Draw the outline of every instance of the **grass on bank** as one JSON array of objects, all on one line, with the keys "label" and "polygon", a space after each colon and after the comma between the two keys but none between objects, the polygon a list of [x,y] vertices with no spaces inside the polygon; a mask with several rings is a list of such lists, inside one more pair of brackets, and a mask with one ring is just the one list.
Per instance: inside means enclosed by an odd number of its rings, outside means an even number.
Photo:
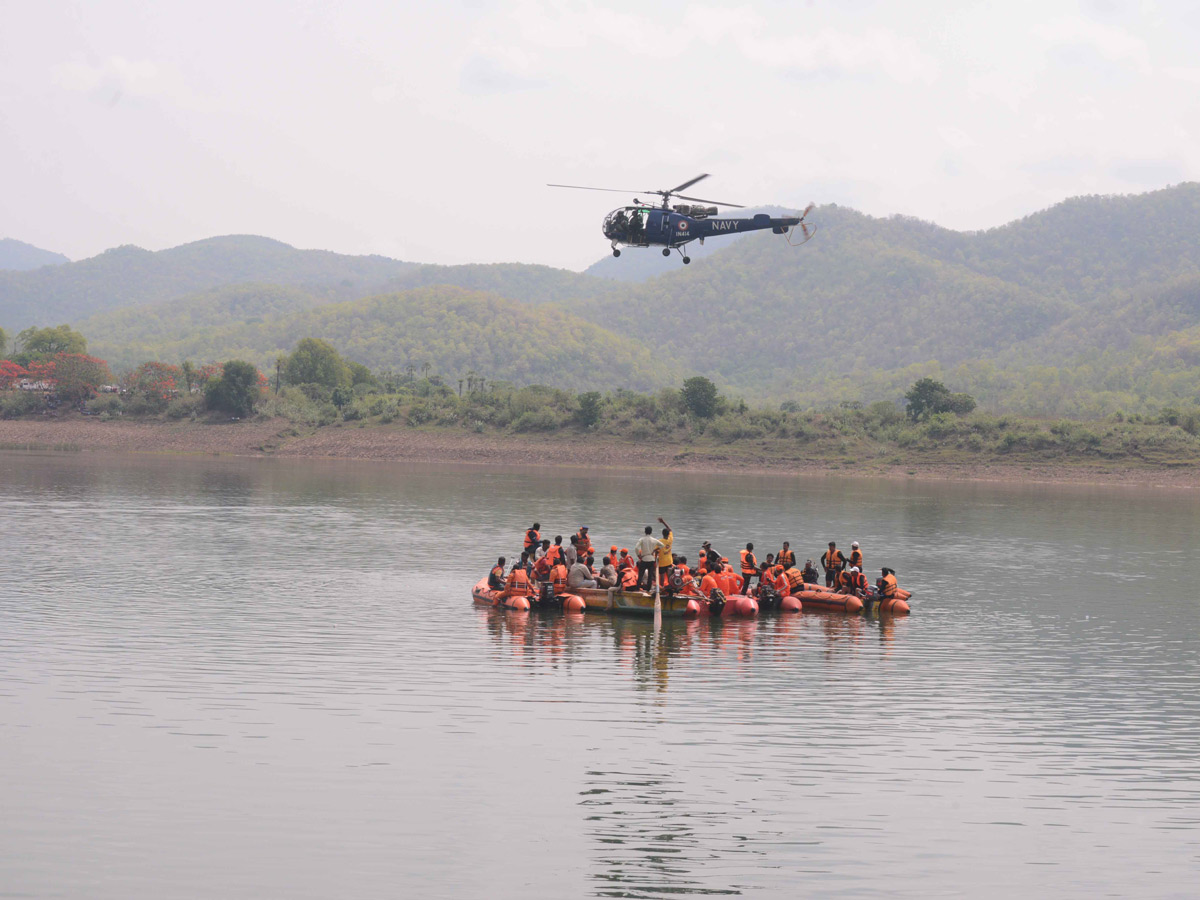
[{"label": "grass on bank", "polygon": [[[285,440],[315,429],[331,427],[382,427],[456,430],[479,434],[523,435],[543,439],[596,437],[619,442],[652,442],[677,446],[682,455],[753,457],[823,463],[833,467],[959,463],[1104,465],[1170,467],[1200,464],[1200,409],[1167,409],[1155,417],[1117,414],[1098,421],[1044,420],[974,411],[963,415],[945,411],[914,422],[897,403],[845,404],[825,409],[756,408],[715,396],[707,415],[697,415],[684,391],[665,389],[651,395],[627,391],[575,394],[545,386],[516,387],[500,382],[458,393],[435,378],[395,382],[375,381],[331,389],[315,384],[291,385],[266,393],[257,405],[254,418],[281,417],[293,425],[280,436]],[[228,416],[207,412],[203,393],[158,400],[109,394],[87,401],[86,408],[101,420],[230,421]],[[0,415],[6,418],[38,414],[44,400],[30,392],[12,392],[0,399]]]}]

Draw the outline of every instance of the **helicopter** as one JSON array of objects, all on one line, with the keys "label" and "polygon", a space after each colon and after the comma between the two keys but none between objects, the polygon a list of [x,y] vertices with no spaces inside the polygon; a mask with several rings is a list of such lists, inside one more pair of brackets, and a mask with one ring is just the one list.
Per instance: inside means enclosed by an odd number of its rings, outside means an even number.
[{"label": "helicopter", "polygon": [[[680,253],[684,265],[692,262],[684,249],[692,240],[698,240],[702,246],[706,237],[741,233],[770,228],[774,233],[787,236],[789,244],[797,246],[813,237],[816,229],[803,221],[813,208],[813,203],[797,216],[772,217],[764,213],[748,218],[716,218],[719,206],[742,209],[743,205],[695,198],[680,193],[710,175],[702,174],[670,190],[632,191],[550,183],[548,187],[614,192],[630,194],[657,194],[661,199],[661,204],[646,203],[635,197],[632,205],[613,210],[604,219],[602,229],[604,236],[610,240],[613,257],[621,256],[620,246],[644,247],[662,246],[662,255],[668,257],[673,249]],[[802,231],[803,239],[793,244],[791,234],[797,227]],[[673,196],[693,203],[670,205]]]}]

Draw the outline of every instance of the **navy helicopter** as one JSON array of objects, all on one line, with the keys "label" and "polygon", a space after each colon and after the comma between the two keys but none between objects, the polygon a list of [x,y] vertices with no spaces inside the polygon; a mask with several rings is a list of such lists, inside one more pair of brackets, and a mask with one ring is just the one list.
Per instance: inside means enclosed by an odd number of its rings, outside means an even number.
[{"label": "navy helicopter", "polygon": [[[703,244],[707,236],[734,234],[770,228],[776,234],[787,235],[789,244],[793,243],[791,233],[799,227],[804,238],[793,245],[803,244],[816,232],[804,220],[813,207],[812,203],[798,216],[772,217],[766,214],[758,214],[750,218],[716,218],[719,206],[743,209],[743,205],[694,198],[679,193],[709,176],[702,174],[670,190],[635,191],[549,183],[550,187],[614,192],[630,194],[657,194],[661,199],[661,206],[645,203],[634,197],[634,205],[618,208],[605,217],[602,228],[605,237],[610,239],[614,258],[622,255],[618,245],[637,247],[662,246],[662,256],[669,256],[673,249],[679,252],[685,265],[692,261],[683,248],[694,239]],[[704,205],[679,204],[671,206],[669,201],[672,196]]]}]

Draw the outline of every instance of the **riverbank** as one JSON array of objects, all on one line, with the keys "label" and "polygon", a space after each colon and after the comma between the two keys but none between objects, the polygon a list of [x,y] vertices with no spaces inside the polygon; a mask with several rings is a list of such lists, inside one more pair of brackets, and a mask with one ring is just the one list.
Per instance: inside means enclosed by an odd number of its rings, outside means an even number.
[{"label": "riverbank", "polygon": [[643,468],[701,472],[793,473],[983,481],[1021,481],[1035,483],[1119,484],[1200,488],[1200,459],[1174,454],[1165,459],[1127,456],[1118,460],[1083,454],[1064,455],[1028,450],[1000,454],[951,446],[907,451],[897,447],[857,448],[853,457],[840,449],[776,439],[727,442],[644,440],[568,433],[534,434],[477,433],[456,428],[413,427],[405,424],[345,424],[303,429],[280,417],[226,423],[117,419],[106,421],[70,414],[61,417],[0,420],[0,450],[41,449],[118,452],[468,463],[502,465],[545,465],[596,468]]}]

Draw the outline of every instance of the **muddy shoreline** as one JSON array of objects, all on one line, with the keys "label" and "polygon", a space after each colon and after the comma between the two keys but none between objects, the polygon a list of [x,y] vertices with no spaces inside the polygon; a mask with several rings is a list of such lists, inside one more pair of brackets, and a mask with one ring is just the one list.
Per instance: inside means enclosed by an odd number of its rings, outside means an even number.
[{"label": "muddy shoreline", "polygon": [[930,460],[913,455],[898,462],[866,460],[851,464],[811,459],[743,445],[699,446],[689,444],[627,441],[609,437],[479,434],[453,429],[420,429],[397,424],[360,427],[350,424],[303,430],[282,419],[224,423],[114,420],[106,422],[80,416],[56,418],[0,420],[0,450],[51,449],[91,452],[222,455],[246,457],[312,458],[417,462],[446,462],[501,465],[541,465],[623,469],[661,469],[689,472],[724,472],[934,479],[961,481],[1094,484],[1200,488],[1200,466],[1153,466],[1125,460],[1035,460],[1027,457],[962,461]]}]

